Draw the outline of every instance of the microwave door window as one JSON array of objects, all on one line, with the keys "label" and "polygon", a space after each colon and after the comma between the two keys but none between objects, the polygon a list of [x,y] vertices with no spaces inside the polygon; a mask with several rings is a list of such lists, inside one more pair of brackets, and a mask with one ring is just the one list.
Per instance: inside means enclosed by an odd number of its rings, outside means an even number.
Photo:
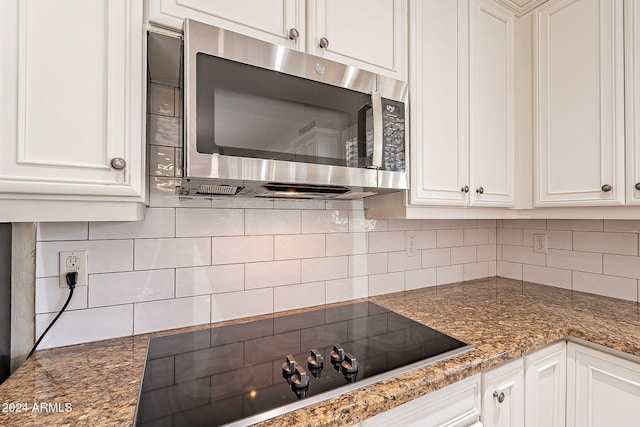
[{"label": "microwave door window", "polygon": [[359,110],[363,95],[357,92],[203,54],[198,54],[196,75],[197,83],[196,101],[197,151],[204,153],[342,166],[354,166],[363,164],[362,149],[358,149],[358,127],[362,125]]}]

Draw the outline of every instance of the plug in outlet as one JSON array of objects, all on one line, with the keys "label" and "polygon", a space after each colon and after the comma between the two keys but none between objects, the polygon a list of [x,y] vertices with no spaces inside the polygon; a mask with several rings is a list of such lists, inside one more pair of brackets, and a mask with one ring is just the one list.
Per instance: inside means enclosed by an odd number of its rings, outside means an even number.
[{"label": "plug in outlet", "polygon": [[66,273],[71,272],[78,272],[78,278],[76,286],[86,286],[88,281],[87,268],[87,251],[60,251],[60,255],[59,278],[60,276],[59,287],[62,288],[68,288],[66,281]]},{"label": "plug in outlet", "polygon": [[534,252],[543,253],[547,253],[547,235],[543,234],[534,234],[533,237],[533,246]]},{"label": "plug in outlet", "polygon": [[416,246],[416,236],[407,236],[406,247],[406,256],[411,257],[413,257],[417,255]]}]

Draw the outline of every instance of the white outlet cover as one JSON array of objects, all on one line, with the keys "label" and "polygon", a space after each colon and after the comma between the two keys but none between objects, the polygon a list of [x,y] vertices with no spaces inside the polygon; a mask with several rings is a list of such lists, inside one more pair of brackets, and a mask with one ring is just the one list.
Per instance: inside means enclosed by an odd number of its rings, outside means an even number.
[{"label": "white outlet cover", "polygon": [[74,271],[74,266],[68,267],[68,259],[70,263],[77,264],[78,279],[77,280],[76,286],[87,286],[88,281],[87,264],[88,254],[87,256],[87,251],[60,251],[59,274],[59,288],[68,288],[66,281],[66,273],[70,271]]}]

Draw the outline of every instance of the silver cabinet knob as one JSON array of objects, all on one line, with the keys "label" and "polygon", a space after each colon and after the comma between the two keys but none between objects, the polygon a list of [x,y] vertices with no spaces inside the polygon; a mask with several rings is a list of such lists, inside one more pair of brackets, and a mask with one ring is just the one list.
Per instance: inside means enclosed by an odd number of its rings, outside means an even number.
[{"label": "silver cabinet knob", "polygon": [[319,47],[323,49],[326,49],[329,45],[329,40],[325,37],[321,37],[319,41]]},{"label": "silver cabinet knob", "polygon": [[636,190],[640,190],[640,182],[638,183],[636,183],[634,187],[635,187]]},{"label": "silver cabinet knob", "polygon": [[299,36],[299,31],[295,28],[291,28],[288,33],[288,36],[290,40],[298,40]]},{"label": "silver cabinet knob", "polygon": [[469,190],[469,186],[465,186],[461,188],[461,192],[466,193],[468,193],[470,189]]},{"label": "silver cabinet knob", "polygon": [[505,398],[505,393],[498,390],[497,390],[493,392],[493,397],[497,399],[499,403],[503,403]]},{"label": "silver cabinet knob", "polygon": [[116,157],[111,160],[111,166],[113,169],[120,170],[124,169],[126,166],[126,162],[124,159],[117,157]]},{"label": "silver cabinet knob", "polygon": [[484,192],[484,188],[482,187],[480,187],[476,189],[476,193],[479,194],[483,194]]},{"label": "silver cabinet knob", "polygon": [[610,192],[612,190],[612,186],[608,184],[604,184],[603,186],[602,184],[601,190],[604,192]]}]

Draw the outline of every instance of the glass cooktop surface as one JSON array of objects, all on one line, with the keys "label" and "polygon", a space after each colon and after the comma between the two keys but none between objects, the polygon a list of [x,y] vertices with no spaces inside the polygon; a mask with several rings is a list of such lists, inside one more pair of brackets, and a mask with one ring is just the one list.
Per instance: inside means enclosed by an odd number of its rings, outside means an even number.
[{"label": "glass cooktop surface", "polygon": [[150,339],[141,393],[136,414],[136,426],[244,425],[261,421],[286,412],[322,401],[345,392],[470,350],[470,346],[451,337],[370,302],[362,302],[243,323],[160,337]]}]

